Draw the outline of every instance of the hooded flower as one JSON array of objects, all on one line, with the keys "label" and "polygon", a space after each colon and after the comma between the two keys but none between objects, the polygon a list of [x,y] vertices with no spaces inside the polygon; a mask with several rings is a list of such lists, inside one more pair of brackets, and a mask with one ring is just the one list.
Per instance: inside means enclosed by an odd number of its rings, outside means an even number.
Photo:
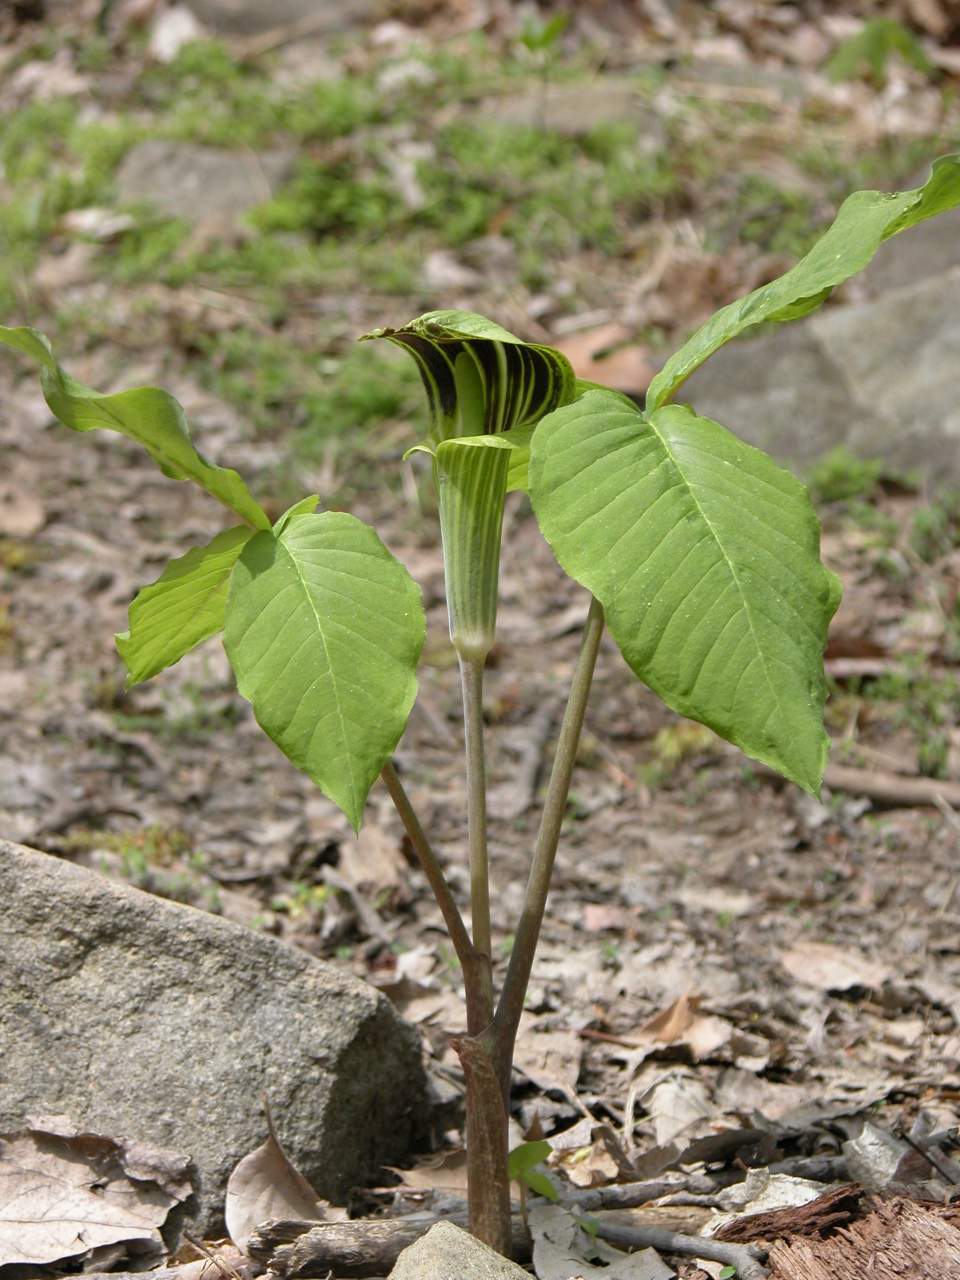
[{"label": "hooded flower", "polygon": [[560,352],[543,345],[525,343],[498,325],[474,313],[448,310],[427,313],[398,329],[379,329],[365,337],[386,338],[409,351],[416,361],[426,391],[431,417],[430,444],[465,436],[500,434],[521,427],[535,425],[544,415],[575,398],[576,380],[570,364]]}]

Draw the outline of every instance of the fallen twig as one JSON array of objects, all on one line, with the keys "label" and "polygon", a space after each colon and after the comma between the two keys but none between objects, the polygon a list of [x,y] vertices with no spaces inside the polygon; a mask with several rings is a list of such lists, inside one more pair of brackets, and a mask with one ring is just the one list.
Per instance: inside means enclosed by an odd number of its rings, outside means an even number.
[{"label": "fallen twig", "polygon": [[[443,1213],[422,1212],[397,1218],[368,1219],[343,1222],[315,1222],[295,1220],[275,1220],[262,1224],[248,1241],[248,1254],[256,1261],[268,1264],[271,1275],[282,1277],[317,1277],[332,1269],[338,1277],[364,1277],[388,1273],[400,1252],[442,1219],[466,1228],[468,1219],[466,1203],[448,1207]],[[710,1194],[719,1184],[707,1175],[699,1175],[569,1191],[561,1197],[564,1205],[582,1212],[635,1208],[666,1196],[688,1193]],[[518,1261],[527,1261],[531,1254],[531,1239],[521,1216],[515,1213],[512,1220],[513,1256]],[[714,1255],[701,1251],[699,1256],[710,1258]],[[659,1247],[636,1244],[632,1247]],[[704,1237],[704,1245],[713,1243]]]},{"label": "fallen twig", "polygon": [[[925,777],[903,775],[887,771],[878,771],[828,763],[823,778],[824,785],[831,790],[865,796],[882,806],[893,807],[942,807],[943,802],[956,809],[960,809],[960,783]],[[780,777],[773,769],[756,763],[753,768],[769,777]]]},{"label": "fallen twig", "polygon": [[627,1250],[651,1248],[665,1254],[683,1254],[718,1262],[736,1267],[739,1280],[764,1280],[768,1273],[762,1263],[767,1254],[752,1246],[726,1243],[709,1237],[695,1236],[674,1232],[662,1227],[625,1227],[601,1221],[596,1228],[599,1237]]},{"label": "fallen twig", "polygon": [[[441,1219],[432,1213],[401,1218],[315,1223],[291,1221],[274,1221],[263,1224],[248,1240],[247,1251],[255,1261],[267,1263],[270,1276],[301,1280],[325,1276],[330,1271],[343,1280],[386,1275],[391,1271],[400,1253],[420,1238]],[[512,1219],[512,1253],[518,1261],[527,1261],[532,1253],[529,1234],[519,1214]],[[466,1229],[469,1217],[465,1209],[444,1215],[444,1219]]]}]

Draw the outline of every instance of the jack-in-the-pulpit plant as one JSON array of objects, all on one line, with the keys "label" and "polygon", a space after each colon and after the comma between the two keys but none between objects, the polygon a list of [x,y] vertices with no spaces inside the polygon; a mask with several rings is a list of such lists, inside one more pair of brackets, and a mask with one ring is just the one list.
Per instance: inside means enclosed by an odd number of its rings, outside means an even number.
[{"label": "jack-in-the-pulpit plant", "polygon": [[[649,387],[645,410],[614,391],[578,381],[564,356],[549,347],[526,343],[479,315],[445,310],[367,336],[399,343],[416,359],[427,394],[430,426],[417,450],[429,454],[437,489],[451,635],[460,664],[465,722],[470,886],[469,929],[391,760],[416,696],[416,670],[426,628],[419,588],[370,527],[350,514],[319,510],[318,496],[305,497],[273,524],[237,472],[208,463],[193,446],[182,409],[168,393],[147,387],[101,396],[63,372],[44,337],[29,328],[0,328],[0,341],[37,360],[47,404],[59,420],[76,431],[107,428],[141,443],[170,478],[196,482],[233,514],[230,528],[171,563],[130,605],[129,629],[116,639],[132,685],[153,676],[220,631],[239,686],[267,735],[359,826],[369,789],[382,776],[439,904],[463,971],[468,1029],[456,1042],[466,1082],[471,1229],[503,1254],[510,1250],[510,1177],[530,1161],[508,1163],[507,1112],[513,1049],[543,915],[594,665],[605,624],[633,672],[675,710],[702,723],[808,791],[818,793],[825,762],[823,647],[840,586],[819,560],[819,524],[803,485],[764,454],[675,398],[688,376],[723,344],[753,329],[806,316],[870,259],[884,240],[960,203],[960,154],[938,159],[925,186],[902,193],[859,192],[847,198],[830,229],[791,271],[717,312],[668,360]],[[586,621],[534,846],[520,921],[502,922],[515,936],[505,979],[495,991],[492,965],[482,707],[483,669],[495,636],[501,527],[506,492],[527,491],[541,529],[563,569],[587,589]]]}]

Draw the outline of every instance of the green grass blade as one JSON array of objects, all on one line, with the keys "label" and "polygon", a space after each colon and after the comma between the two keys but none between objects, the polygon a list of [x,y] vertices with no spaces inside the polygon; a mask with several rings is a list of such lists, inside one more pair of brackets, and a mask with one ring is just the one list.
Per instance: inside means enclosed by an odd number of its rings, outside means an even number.
[{"label": "green grass blade", "polygon": [[128,631],[115,636],[117,647],[128,670],[128,687],[144,681],[177,662],[193,647],[222,630],[230,574],[245,545],[255,533],[248,526],[237,526],[218,535],[205,547],[193,549],[167,565],[159,579],[139,592],[130,606]]},{"label": "green grass blade", "polygon": [[720,347],[758,324],[782,322],[804,316],[819,306],[836,286],[866,266],[884,241],[934,215],[960,205],[960,153],[938,159],[925,186],[901,193],[862,191],[852,194],[842,205],[833,224],[807,254],[787,273],[716,312],[667,362],[650,384],[646,404],[651,411],[667,403],[692,373]]},{"label": "green grass blade", "polygon": [[819,561],[819,523],[803,485],[761,452],[683,406],[667,406],[648,416],[609,393],[596,391],[542,420],[534,438],[530,468],[531,496],[543,532],[565,570],[595,594],[604,607],[610,630],[632,670],[674,710],[701,722],[814,794],[819,790],[828,748],[821,717],[826,693],[822,661],[827,625],[839,601],[839,584]]},{"label": "green grass blade", "polygon": [[161,389],[144,387],[102,396],[69,376],[57,363],[47,338],[32,329],[0,327],[0,342],[38,361],[41,366],[41,387],[50,410],[64,425],[81,433],[99,428],[117,432],[144,446],[167,476],[196,483],[255,528],[268,529],[271,522],[236,471],[209,464],[194,447],[184,411],[174,397]]},{"label": "green grass blade", "polygon": [[368,526],[345,512],[291,515],[279,536],[260,532],[249,541],[231,577],[223,639],[242,695],[248,699],[262,728],[298,768],[303,769],[358,829],[368,791],[399,740],[416,695],[416,666],[425,636],[425,621],[419,587]]}]

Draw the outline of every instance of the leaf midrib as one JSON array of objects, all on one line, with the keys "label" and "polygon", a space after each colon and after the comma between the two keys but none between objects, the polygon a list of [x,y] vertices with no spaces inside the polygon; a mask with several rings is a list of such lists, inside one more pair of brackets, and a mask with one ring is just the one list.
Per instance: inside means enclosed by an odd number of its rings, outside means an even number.
[{"label": "leaf midrib", "polygon": [[[278,544],[283,553],[288,557],[297,580],[308,602],[316,623],[317,632],[331,678],[331,685],[335,702],[341,742],[346,743],[347,739],[346,726],[338,682],[334,673],[334,667],[318,610],[307,582],[294,555],[281,537]],[[351,797],[355,811],[358,805],[358,793],[354,771],[351,765],[349,769]]]}]

